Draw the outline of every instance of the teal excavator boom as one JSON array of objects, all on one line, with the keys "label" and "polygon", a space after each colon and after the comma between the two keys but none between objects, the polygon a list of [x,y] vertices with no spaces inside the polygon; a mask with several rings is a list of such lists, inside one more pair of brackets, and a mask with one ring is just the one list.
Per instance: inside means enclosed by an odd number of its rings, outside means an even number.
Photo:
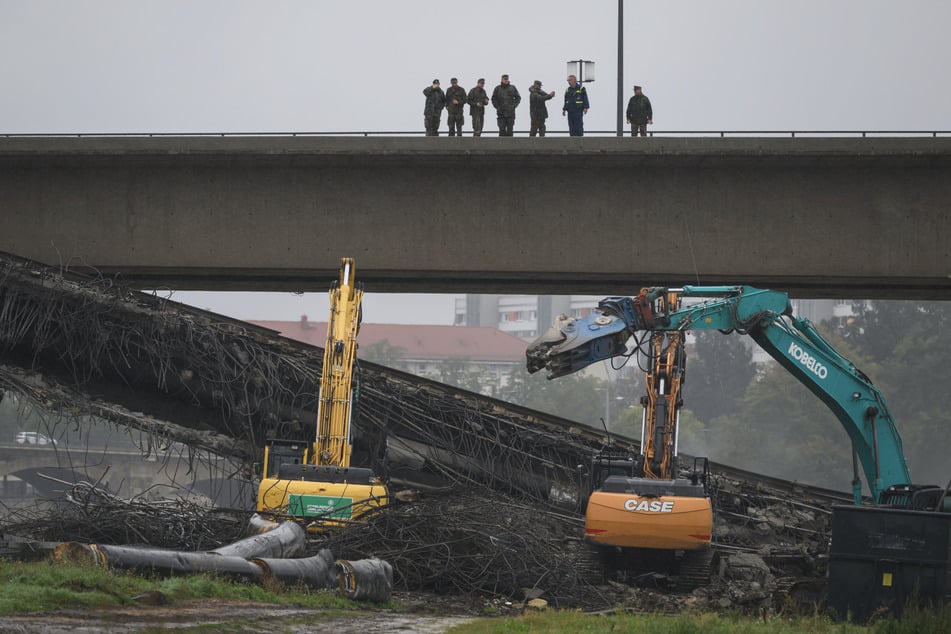
[{"label": "teal excavator boom", "polygon": [[[598,361],[626,354],[627,341],[637,331],[668,331],[715,330],[748,334],[769,354],[825,403],[839,420],[851,440],[854,453],[863,471],[873,500],[878,504],[889,487],[912,482],[903,452],[901,439],[882,394],[863,373],[834,349],[807,319],[793,317],[788,297],[785,293],[746,286],[685,286],[681,289],[645,288],[635,297],[609,297],[600,301],[596,312],[580,319],[562,319],[530,346],[527,352],[528,369],[533,372],[546,368],[551,379],[573,372]],[[861,485],[856,471],[852,486],[856,504],[862,504]],[[704,298],[697,303],[676,307],[671,298]]]}]

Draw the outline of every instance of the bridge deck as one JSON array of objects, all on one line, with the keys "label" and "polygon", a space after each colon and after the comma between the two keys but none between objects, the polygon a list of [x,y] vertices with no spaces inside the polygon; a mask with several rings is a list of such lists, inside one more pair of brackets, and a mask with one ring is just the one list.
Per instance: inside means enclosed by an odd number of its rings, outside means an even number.
[{"label": "bridge deck", "polygon": [[52,264],[87,266],[149,286],[215,289],[320,290],[344,254],[359,258],[363,280],[372,291],[621,293],[649,284],[748,283],[812,297],[951,297],[951,138],[589,138],[125,137],[37,138],[0,138],[0,208],[5,210],[0,250]]}]

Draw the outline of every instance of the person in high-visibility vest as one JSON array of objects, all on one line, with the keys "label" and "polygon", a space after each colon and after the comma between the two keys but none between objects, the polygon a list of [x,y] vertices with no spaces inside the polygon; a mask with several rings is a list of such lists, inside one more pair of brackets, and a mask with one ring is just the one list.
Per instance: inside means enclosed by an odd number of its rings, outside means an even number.
[{"label": "person in high-visibility vest", "polygon": [[570,136],[583,136],[584,131],[583,126],[583,117],[588,112],[589,106],[588,96],[584,86],[579,83],[575,75],[569,75],[567,79],[569,85],[565,92],[565,97],[563,109],[563,116],[567,115],[568,119]]}]

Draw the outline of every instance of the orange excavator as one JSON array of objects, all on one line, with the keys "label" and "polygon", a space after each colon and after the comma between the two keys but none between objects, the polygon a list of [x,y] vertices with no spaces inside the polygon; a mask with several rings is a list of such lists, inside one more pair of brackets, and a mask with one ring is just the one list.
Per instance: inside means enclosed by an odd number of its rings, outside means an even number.
[{"label": "orange excavator", "polygon": [[[636,454],[606,449],[593,458],[589,481],[590,493],[586,507],[584,540],[599,549],[604,570],[610,574],[665,573],[676,580],[677,587],[688,588],[703,584],[708,579],[711,559],[712,505],[706,489],[708,471],[706,459],[696,459],[688,477],[680,477],[678,458],[679,422],[686,365],[684,331],[650,331],[644,338],[646,346],[640,351],[646,359],[646,394],[641,401],[643,407],[640,452]],[[673,294],[663,299],[673,308],[679,307],[680,297]]]},{"label": "orange excavator", "polygon": [[684,334],[680,332],[652,332],[649,343],[649,363],[646,374],[647,393],[643,398],[641,449],[639,454],[620,454],[606,450],[594,458],[591,473],[591,493],[588,499],[585,518],[585,541],[598,547],[608,571],[648,571],[664,572],[676,576],[678,587],[697,586],[708,578],[711,557],[712,505],[706,490],[707,474],[707,459],[697,459],[689,478],[680,478],[678,455],[679,420],[682,403],[681,390],[685,374]]}]

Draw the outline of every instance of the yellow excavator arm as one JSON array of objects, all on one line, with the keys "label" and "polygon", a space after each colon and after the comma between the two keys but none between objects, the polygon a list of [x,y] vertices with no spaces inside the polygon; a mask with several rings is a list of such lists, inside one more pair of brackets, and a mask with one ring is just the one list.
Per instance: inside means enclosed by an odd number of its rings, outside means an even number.
[{"label": "yellow excavator arm", "polygon": [[323,363],[317,419],[316,437],[310,456],[310,463],[345,467],[349,466],[352,447],[350,426],[353,402],[353,369],[356,356],[357,340],[362,314],[361,306],[363,290],[355,284],[355,266],[352,258],[343,258],[337,283],[330,291],[330,309]]}]

